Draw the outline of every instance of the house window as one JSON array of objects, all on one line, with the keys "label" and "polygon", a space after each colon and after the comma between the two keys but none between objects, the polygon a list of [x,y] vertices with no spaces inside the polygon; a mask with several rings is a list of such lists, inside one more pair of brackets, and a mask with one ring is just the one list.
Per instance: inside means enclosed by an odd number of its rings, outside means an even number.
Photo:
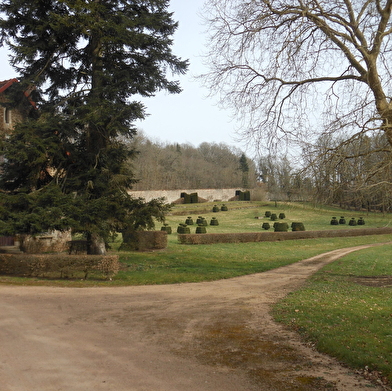
[{"label": "house window", "polygon": [[11,122],[11,110],[7,108],[4,108],[4,121],[6,124],[10,124]]}]

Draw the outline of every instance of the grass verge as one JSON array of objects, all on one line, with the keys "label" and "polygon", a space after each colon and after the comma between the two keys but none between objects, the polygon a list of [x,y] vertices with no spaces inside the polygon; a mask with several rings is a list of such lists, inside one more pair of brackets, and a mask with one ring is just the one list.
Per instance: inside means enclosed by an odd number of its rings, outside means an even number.
[{"label": "grass verge", "polygon": [[392,265],[390,261],[392,257],[392,244],[360,251],[346,256],[335,262],[328,265],[311,277],[302,289],[292,293],[274,307],[273,313],[276,320],[285,324],[301,334],[307,339],[313,342],[318,350],[333,356],[351,367],[361,370],[367,369],[369,373],[381,380],[392,382]]}]

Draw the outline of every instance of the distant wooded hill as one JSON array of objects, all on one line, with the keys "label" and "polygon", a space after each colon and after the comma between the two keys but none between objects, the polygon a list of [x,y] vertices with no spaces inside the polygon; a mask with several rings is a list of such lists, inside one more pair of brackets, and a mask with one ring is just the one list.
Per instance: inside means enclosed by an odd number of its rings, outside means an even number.
[{"label": "distant wooded hill", "polygon": [[161,189],[172,190],[176,189],[219,188],[255,188],[257,178],[255,164],[240,149],[221,143],[217,144],[204,142],[197,147],[187,144],[180,144],[174,143],[170,144],[150,141],[144,134],[138,134],[132,146],[138,151],[136,158],[132,161],[135,177],[138,181],[133,187],[134,190],[157,190]]}]

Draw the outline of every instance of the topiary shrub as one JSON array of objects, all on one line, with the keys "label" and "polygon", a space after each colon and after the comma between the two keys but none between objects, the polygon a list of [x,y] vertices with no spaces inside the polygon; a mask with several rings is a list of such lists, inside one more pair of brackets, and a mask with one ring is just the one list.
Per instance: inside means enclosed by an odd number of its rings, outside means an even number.
[{"label": "topiary shrub", "polygon": [[303,223],[301,222],[293,222],[291,225],[292,231],[305,231],[305,228]]},{"label": "topiary shrub", "polygon": [[365,219],[364,221],[363,217],[360,217],[357,222],[358,225],[365,225]]},{"label": "topiary shrub", "polygon": [[273,213],[272,213],[270,217],[270,218],[272,221],[276,221],[278,218],[277,219],[277,214]]},{"label": "topiary shrub", "polygon": [[346,224],[346,220],[345,220],[344,216],[341,216],[339,220],[339,224]]},{"label": "topiary shrub", "polygon": [[266,211],[265,213],[265,217],[270,218],[271,216],[271,212],[270,211]]},{"label": "topiary shrub", "polygon": [[266,222],[262,224],[262,228],[265,230],[269,230],[270,228],[270,224],[267,222]]},{"label": "topiary shrub", "polygon": [[285,219],[286,218],[285,213],[280,213],[279,215],[279,219]]},{"label": "topiary shrub", "polygon": [[193,220],[191,216],[188,216],[185,222],[186,225],[192,225],[194,224]]},{"label": "topiary shrub", "polygon": [[203,234],[207,233],[206,228],[205,226],[199,225],[200,226],[196,227],[196,234]]},{"label": "topiary shrub", "polygon": [[287,232],[289,227],[288,228],[288,224],[284,222],[275,222],[274,225],[274,231],[277,232]]},{"label": "topiary shrub", "polygon": [[221,207],[221,211],[228,211],[228,208],[224,203]]},{"label": "topiary shrub", "polygon": [[349,225],[352,226],[356,226],[357,224],[357,222],[355,218],[351,218],[349,222]]},{"label": "topiary shrub", "polygon": [[171,234],[172,233],[172,229],[169,225],[168,227],[168,224],[163,224],[165,225],[161,227],[161,231],[165,231],[167,234]]},{"label": "topiary shrub", "polygon": [[210,220],[210,225],[214,226],[218,226],[219,224],[218,220],[216,219],[218,218],[212,217],[211,222]]},{"label": "topiary shrub", "polygon": [[239,201],[250,201],[250,191],[243,191],[237,190],[235,194],[238,197]]},{"label": "topiary shrub", "polygon": [[178,228],[177,229],[177,233],[180,234],[190,234],[190,228],[185,224],[179,224]]},{"label": "topiary shrub", "polygon": [[219,207],[216,205],[214,205],[212,211],[215,213],[220,211]]},{"label": "topiary shrub", "polygon": [[336,217],[332,217],[330,224],[333,225],[339,225],[339,222]]},{"label": "topiary shrub", "polygon": [[162,231],[135,231],[127,233],[126,238],[123,234],[123,240],[124,240],[119,249],[121,251],[142,251],[158,249],[162,249],[167,247],[167,232],[160,230]]}]

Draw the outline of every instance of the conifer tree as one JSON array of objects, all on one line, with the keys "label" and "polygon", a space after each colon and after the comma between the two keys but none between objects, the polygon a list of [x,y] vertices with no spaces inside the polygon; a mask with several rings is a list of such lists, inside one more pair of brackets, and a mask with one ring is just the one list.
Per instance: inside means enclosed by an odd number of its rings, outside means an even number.
[{"label": "conifer tree", "polygon": [[[113,231],[127,228],[135,219],[134,210],[143,210],[146,222],[139,225],[149,227],[153,214],[162,220],[165,207],[161,199],[144,209],[140,206],[141,201],[130,198],[127,193],[135,179],[126,163],[134,153],[126,142],[136,134],[134,121],[146,117],[146,108],[137,100],[138,96],[151,97],[161,89],[175,94],[181,91],[178,81],[169,81],[167,73],[178,74],[185,72],[188,64],[171,53],[172,37],[177,27],[168,8],[169,0],[6,0],[0,2],[1,43],[12,49],[11,62],[19,76],[18,88],[22,91],[30,91],[38,109],[30,119],[16,126],[10,138],[2,142],[5,159],[0,184],[8,205],[14,205],[11,197],[27,197],[29,206],[39,204],[45,214],[45,206],[38,200],[45,199],[47,207],[60,208],[57,224],[49,216],[34,228],[28,224],[18,229],[33,234],[41,229],[68,225],[76,231],[84,232],[91,244],[92,252],[97,252],[92,243],[105,240]],[[3,224],[5,230],[16,232],[17,213],[22,213],[28,219],[28,208],[22,212],[19,206],[8,212]],[[12,94],[16,99],[23,94]]]}]

